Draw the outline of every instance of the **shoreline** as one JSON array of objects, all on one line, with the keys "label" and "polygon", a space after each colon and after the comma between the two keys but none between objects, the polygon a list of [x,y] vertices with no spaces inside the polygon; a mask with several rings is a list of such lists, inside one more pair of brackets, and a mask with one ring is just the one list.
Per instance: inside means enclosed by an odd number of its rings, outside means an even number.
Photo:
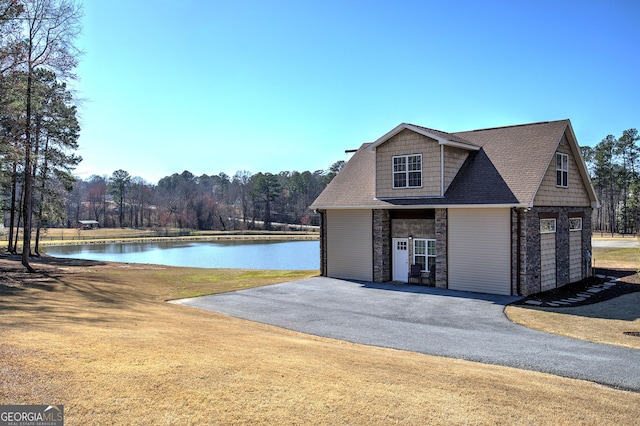
[{"label": "shoreline", "polygon": [[319,234],[302,234],[298,235],[294,234],[223,234],[219,235],[207,235],[177,236],[161,237],[163,236],[143,237],[99,238],[82,240],[75,239],[63,240],[40,241],[41,247],[58,246],[81,245],[114,244],[157,242],[207,241],[228,240],[232,240],[249,241],[254,240],[258,241],[262,240],[269,241],[310,241],[319,240]]}]

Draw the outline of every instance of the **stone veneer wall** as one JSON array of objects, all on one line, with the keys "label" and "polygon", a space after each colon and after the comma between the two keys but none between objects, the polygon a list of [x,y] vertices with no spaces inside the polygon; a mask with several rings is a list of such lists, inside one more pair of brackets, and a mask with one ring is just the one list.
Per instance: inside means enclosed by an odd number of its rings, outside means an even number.
[{"label": "stone veneer wall", "polygon": [[327,216],[325,210],[319,211],[320,217],[320,276],[327,276],[328,271],[327,270],[327,222],[326,218]]},{"label": "stone veneer wall", "polygon": [[[520,231],[520,238],[511,238],[511,293],[516,295],[523,293],[523,288],[528,277],[527,266],[527,262],[529,258],[527,255],[527,237],[529,229],[527,225],[527,219],[529,218],[525,209],[511,209],[511,235],[516,236]],[[520,280],[520,288],[518,288],[518,277]],[[518,269],[518,260],[521,266]],[[518,221],[520,221],[520,226],[518,229]]]},{"label": "stone veneer wall", "polygon": [[392,219],[391,224],[391,238],[406,238],[410,236],[414,238],[435,239],[435,219]]},{"label": "stone veneer wall", "polygon": [[435,210],[435,223],[436,245],[436,281],[435,286],[439,288],[447,288],[448,282],[448,271],[447,267],[448,263],[447,255],[448,249],[448,210],[444,208],[439,208]]},{"label": "stone veneer wall", "polygon": [[391,222],[389,210],[385,210],[377,209],[372,211],[373,217],[373,280],[377,282],[385,282],[391,280]]},{"label": "stone veneer wall", "polygon": [[[557,281],[556,288],[569,284],[569,217],[579,216],[583,218],[582,235],[582,276],[586,277],[589,272],[586,267],[585,262],[586,253],[591,252],[592,222],[592,208],[544,207],[535,207],[526,211],[512,212],[512,223],[513,235],[517,234],[517,215],[521,215],[520,244],[520,293],[525,296],[541,291],[541,280],[540,223],[540,217],[547,217],[556,216],[556,276]],[[516,263],[517,257],[515,250],[517,242],[512,244],[512,263],[513,277],[517,275]],[[513,280],[513,293],[517,294],[517,281]]]}]

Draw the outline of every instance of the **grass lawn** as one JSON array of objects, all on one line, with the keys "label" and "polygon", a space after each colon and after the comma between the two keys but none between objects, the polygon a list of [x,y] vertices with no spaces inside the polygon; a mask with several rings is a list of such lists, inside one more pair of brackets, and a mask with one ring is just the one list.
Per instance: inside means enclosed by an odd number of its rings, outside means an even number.
[{"label": "grass lawn", "polygon": [[[640,337],[624,333],[640,333],[640,293],[632,293],[599,303],[569,308],[542,308],[515,306],[508,306],[505,312],[512,321],[531,328],[547,332],[594,342],[604,343],[640,349]],[[594,248],[593,253],[596,265],[600,268],[638,270],[639,264],[640,248]],[[631,273],[621,280],[639,286],[640,278],[637,273]]]},{"label": "grass lawn", "polygon": [[250,271],[192,269],[159,266],[62,261],[34,264],[39,274],[26,275],[16,261],[0,258],[0,327],[2,331],[0,374],[0,404],[64,404],[67,425],[109,424],[145,425],[204,424],[533,424],[636,424],[640,415],[640,394],[612,389],[592,383],[544,374],[355,344],[312,336],[163,302],[168,299],[206,293],[214,293],[300,278],[316,272],[281,273]]},{"label": "grass lawn", "polygon": [[638,269],[640,266],[640,248],[609,248],[595,247],[593,250],[593,261],[596,268],[623,269]]}]

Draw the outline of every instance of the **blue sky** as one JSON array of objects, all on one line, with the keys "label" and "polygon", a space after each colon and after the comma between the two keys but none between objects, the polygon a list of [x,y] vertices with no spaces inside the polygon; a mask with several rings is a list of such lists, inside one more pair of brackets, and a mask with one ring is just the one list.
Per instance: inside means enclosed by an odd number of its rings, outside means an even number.
[{"label": "blue sky", "polygon": [[82,130],[79,153],[85,159],[76,171],[79,176],[108,175],[121,168],[154,184],[162,177],[188,170],[196,175],[247,170],[253,173],[327,169],[334,161],[346,159],[344,151],[376,139],[404,121],[449,132],[570,118],[580,145],[593,145],[609,134],[620,135],[624,129],[640,127],[640,3],[634,0],[572,1],[331,1],[85,0],[83,33],[77,44],[86,52],[78,68],[77,97],[83,99],[80,112]]}]

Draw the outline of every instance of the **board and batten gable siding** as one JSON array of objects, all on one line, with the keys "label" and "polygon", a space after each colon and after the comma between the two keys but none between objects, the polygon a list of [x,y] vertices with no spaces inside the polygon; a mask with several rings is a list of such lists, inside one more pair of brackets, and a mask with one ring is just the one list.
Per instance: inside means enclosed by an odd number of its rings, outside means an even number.
[{"label": "board and batten gable siding", "polygon": [[511,295],[511,213],[509,208],[483,208],[475,209],[448,209],[448,289],[507,295]]},{"label": "board and batten gable siding", "polygon": [[590,206],[591,202],[584,182],[578,169],[577,161],[581,161],[580,158],[576,159],[567,141],[566,136],[563,136],[556,152],[567,154],[569,166],[568,175],[568,187],[558,187],[556,184],[556,162],[555,151],[552,157],[551,161],[534,199],[534,205],[539,206],[556,206],[571,207],[569,206],[583,207]]},{"label": "board and batten gable siding", "polygon": [[[405,129],[376,148],[376,198],[391,198],[437,196],[441,196],[440,173],[441,166],[440,161],[440,147],[438,142],[412,131]],[[422,154],[422,188],[393,188],[393,173],[392,158],[396,156]]]},{"label": "board and batten gable siding", "polygon": [[326,211],[327,231],[327,276],[335,278],[350,279],[369,281],[373,281],[373,265],[372,210],[364,210],[332,209]]}]

